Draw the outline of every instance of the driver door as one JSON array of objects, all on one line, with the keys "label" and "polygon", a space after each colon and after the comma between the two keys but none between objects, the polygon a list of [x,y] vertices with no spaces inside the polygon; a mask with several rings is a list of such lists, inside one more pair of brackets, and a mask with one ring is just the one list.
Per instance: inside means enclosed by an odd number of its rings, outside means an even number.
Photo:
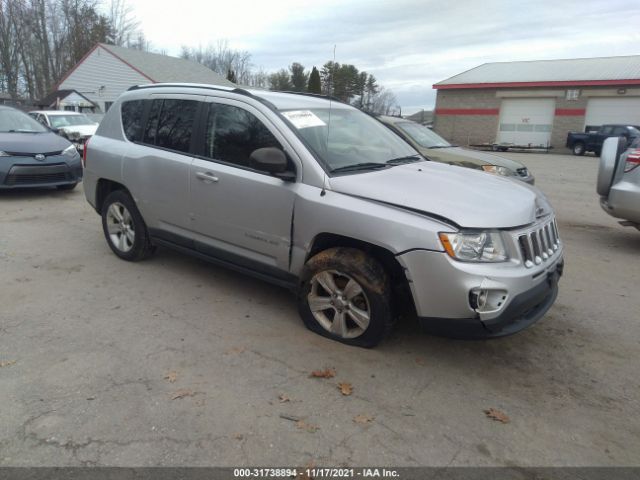
[{"label": "driver door", "polygon": [[237,101],[215,98],[207,104],[202,117],[204,131],[200,153],[191,166],[190,181],[192,222],[197,249],[203,253],[246,268],[273,276],[285,276],[289,268],[289,252],[291,244],[291,229],[296,183],[284,181],[269,174],[252,169],[249,165],[249,155],[257,148],[276,147],[284,150],[285,140],[268,121],[263,114],[249,105]]}]

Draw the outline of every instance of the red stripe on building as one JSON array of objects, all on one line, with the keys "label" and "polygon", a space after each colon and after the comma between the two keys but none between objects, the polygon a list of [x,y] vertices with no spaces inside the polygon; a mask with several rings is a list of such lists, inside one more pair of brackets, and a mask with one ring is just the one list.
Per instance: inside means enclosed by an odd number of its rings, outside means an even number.
[{"label": "red stripe on building", "polygon": [[462,108],[439,108],[435,110],[435,115],[499,115],[499,109],[484,109]]},{"label": "red stripe on building", "polygon": [[488,83],[452,84],[433,84],[432,89],[467,89],[490,88],[506,88],[529,87],[559,87],[582,86],[605,86],[628,85],[640,85],[640,79],[624,79],[622,80],[596,80],[582,81],[578,80],[570,81],[552,81],[530,82],[510,82]]},{"label": "red stripe on building", "polygon": [[587,110],[583,109],[567,109],[557,108],[555,111],[555,115],[558,116],[584,116]]}]

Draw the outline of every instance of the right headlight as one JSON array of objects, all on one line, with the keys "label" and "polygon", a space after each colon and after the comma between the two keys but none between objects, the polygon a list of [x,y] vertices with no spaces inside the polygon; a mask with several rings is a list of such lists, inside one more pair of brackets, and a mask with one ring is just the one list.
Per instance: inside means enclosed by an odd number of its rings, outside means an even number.
[{"label": "right headlight", "polygon": [[507,168],[502,166],[492,165],[483,165],[482,168],[485,172],[491,173],[496,175],[505,176],[513,176],[514,174],[511,170]]},{"label": "right headlight", "polygon": [[457,260],[471,262],[502,262],[508,260],[507,252],[501,236],[499,232],[463,232],[453,233],[441,232],[439,235],[442,245],[449,256]]}]

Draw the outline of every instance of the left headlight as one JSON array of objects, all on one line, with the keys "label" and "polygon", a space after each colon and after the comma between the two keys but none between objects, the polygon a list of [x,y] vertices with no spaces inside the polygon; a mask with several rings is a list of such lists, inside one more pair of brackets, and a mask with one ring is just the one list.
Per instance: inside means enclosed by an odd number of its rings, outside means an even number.
[{"label": "left headlight", "polygon": [[73,145],[71,145],[62,151],[63,155],[67,156],[71,158],[74,158],[79,155],[75,146]]},{"label": "left headlight", "polygon": [[507,168],[502,166],[492,165],[483,165],[482,168],[485,172],[491,173],[496,175],[507,176],[513,176],[514,174],[511,170]]},{"label": "left headlight", "polygon": [[442,245],[449,256],[457,260],[471,262],[502,262],[508,259],[506,248],[499,232],[463,232],[453,233],[441,232],[439,235]]}]

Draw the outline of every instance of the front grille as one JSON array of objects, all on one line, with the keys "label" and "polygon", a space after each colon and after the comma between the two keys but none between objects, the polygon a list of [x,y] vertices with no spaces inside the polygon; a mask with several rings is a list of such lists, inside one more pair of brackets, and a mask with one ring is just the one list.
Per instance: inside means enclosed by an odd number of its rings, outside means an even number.
[{"label": "front grille", "polygon": [[36,184],[42,184],[62,182],[72,180],[72,173],[66,164],[55,164],[51,165],[16,165],[11,168],[5,179],[5,184],[10,186]]},{"label": "front grille", "polygon": [[518,168],[517,171],[518,175],[522,177],[526,177],[529,175],[528,170],[525,166],[524,168]]},{"label": "front grille", "polygon": [[553,218],[544,224],[537,227],[533,230],[518,236],[518,242],[524,262],[524,265],[528,268],[541,264],[549,259],[560,246],[560,240],[556,222]]},{"label": "front grille", "polygon": [[5,151],[5,153],[11,156],[24,157],[35,157],[36,155],[41,154],[45,156],[45,157],[61,155],[62,151],[45,152],[39,153],[16,152],[11,152]]}]

